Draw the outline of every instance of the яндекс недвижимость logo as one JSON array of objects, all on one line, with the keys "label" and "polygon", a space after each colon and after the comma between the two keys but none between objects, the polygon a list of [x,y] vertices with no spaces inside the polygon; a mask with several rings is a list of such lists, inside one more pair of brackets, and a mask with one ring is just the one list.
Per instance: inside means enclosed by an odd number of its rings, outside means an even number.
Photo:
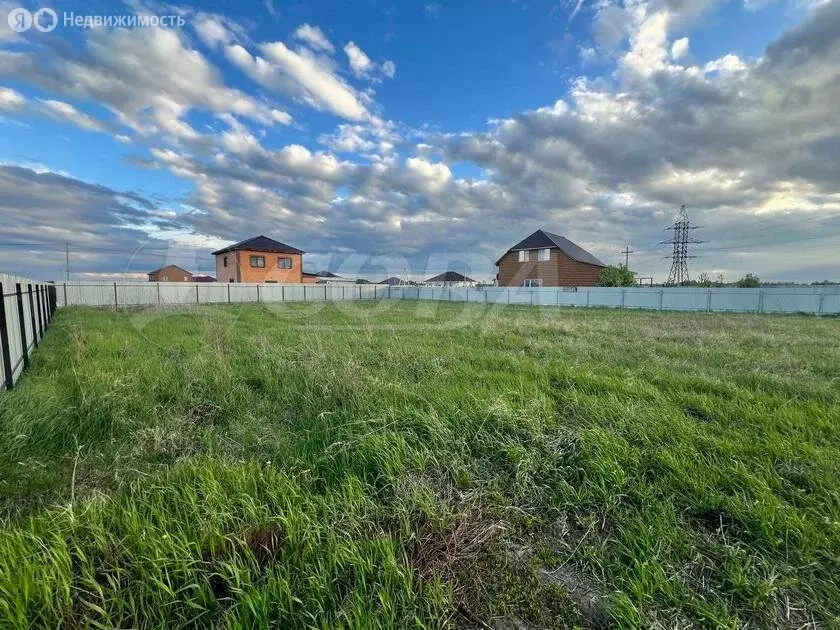
[{"label": "\u044f\u043d\u0434\u0435\u043a\u0441 \u043d\u0435\u0434\u0432\u0438\u0436\u0438\u043c\u043e\u0441\u0442\u044c logo", "polygon": [[52,31],[58,26],[58,17],[55,11],[50,8],[41,8],[33,13],[24,8],[19,7],[12,10],[8,16],[8,25],[11,30],[18,33],[26,32],[32,27],[43,33],[47,33]]}]

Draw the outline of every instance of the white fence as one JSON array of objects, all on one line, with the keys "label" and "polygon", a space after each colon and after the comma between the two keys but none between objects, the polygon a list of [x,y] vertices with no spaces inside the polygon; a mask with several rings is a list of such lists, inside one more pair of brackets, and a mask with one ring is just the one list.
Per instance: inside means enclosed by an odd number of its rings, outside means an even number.
[{"label": "white fence", "polygon": [[0,274],[0,343],[0,389],[11,389],[29,363],[30,355],[42,338],[56,308],[54,286],[19,277]]},{"label": "white fence", "polygon": [[519,288],[404,287],[381,285],[298,285],[223,283],[70,283],[56,284],[58,305],[81,305],[117,307],[141,305],[178,305],[201,304],[390,299],[474,302],[493,304],[521,304],[539,306],[567,306],[690,311],[776,313],[840,314],[840,286],[759,288],[755,289],[675,287],[663,288],[603,288],[599,287],[570,289],[544,288]]}]

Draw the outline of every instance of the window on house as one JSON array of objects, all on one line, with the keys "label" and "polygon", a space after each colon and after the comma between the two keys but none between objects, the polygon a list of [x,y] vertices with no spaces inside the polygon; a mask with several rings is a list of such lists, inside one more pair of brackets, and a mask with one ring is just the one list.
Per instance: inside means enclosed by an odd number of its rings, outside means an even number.
[{"label": "window on house", "polygon": [[164,275],[161,277],[163,281],[168,281],[168,276],[166,275]]},{"label": "window on house", "polygon": [[549,261],[550,259],[550,249],[548,248],[544,248],[539,250],[538,260],[541,261]]},{"label": "window on house", "polygon": [[250,266],[257,268],[265,268],[265,256],[259,256],[251,255],[250,258]]},{"label": "window on house", "polygon": [[285,269],[292,269],[292,262],[291,258],[285,257],[278,257],[277,262],[278,260],[278,268]]},{"label": "window on house", "polygon": [[540,288],[544,285],[542,279],[526,279],[523,283],[523,287],[536,288]]},{"label": "window on house", "polygon": [[520,250],[519,253],[519,262],[528,262],[530,259],[530,251],[526,250]]},{"label": "window on house", "polygon": [[223,267],[227,267],[228,265],[228,257],[226,256],[224,256],[223,261]]}]

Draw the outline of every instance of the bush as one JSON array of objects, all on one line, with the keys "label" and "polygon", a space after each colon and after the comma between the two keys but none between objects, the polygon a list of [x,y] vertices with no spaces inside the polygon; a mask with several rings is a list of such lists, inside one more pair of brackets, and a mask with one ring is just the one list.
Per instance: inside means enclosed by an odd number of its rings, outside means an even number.
[{"label": "bush", "polygon": [[601,273],[597,285],[603,287],[626,287],[635,286],[636,283],[634,275],[630,270],[623,266],[606,266]]},{"label": "bush", "polygon": [[760,278],[756,274],[749,273],[745,276],[736,282],[736,286],[740,288],[757,288],[761,286]]}]

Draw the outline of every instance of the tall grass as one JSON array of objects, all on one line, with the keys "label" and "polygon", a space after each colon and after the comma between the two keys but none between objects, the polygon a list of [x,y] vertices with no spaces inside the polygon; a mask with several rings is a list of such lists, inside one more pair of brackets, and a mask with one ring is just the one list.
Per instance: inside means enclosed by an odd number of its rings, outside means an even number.
[{"label": "tall grass", "polygon": [[840,624],[840,329],[835,319],[485,307],[481,305],[381,304],[207,307],[185,311],[64,309],[58,316],[19,387],[0,397],[0,620],[12,627],[50,626],[403,627],[525,623],[534,626],[612,625],[617,627],[752,626],[781,628]]}]

